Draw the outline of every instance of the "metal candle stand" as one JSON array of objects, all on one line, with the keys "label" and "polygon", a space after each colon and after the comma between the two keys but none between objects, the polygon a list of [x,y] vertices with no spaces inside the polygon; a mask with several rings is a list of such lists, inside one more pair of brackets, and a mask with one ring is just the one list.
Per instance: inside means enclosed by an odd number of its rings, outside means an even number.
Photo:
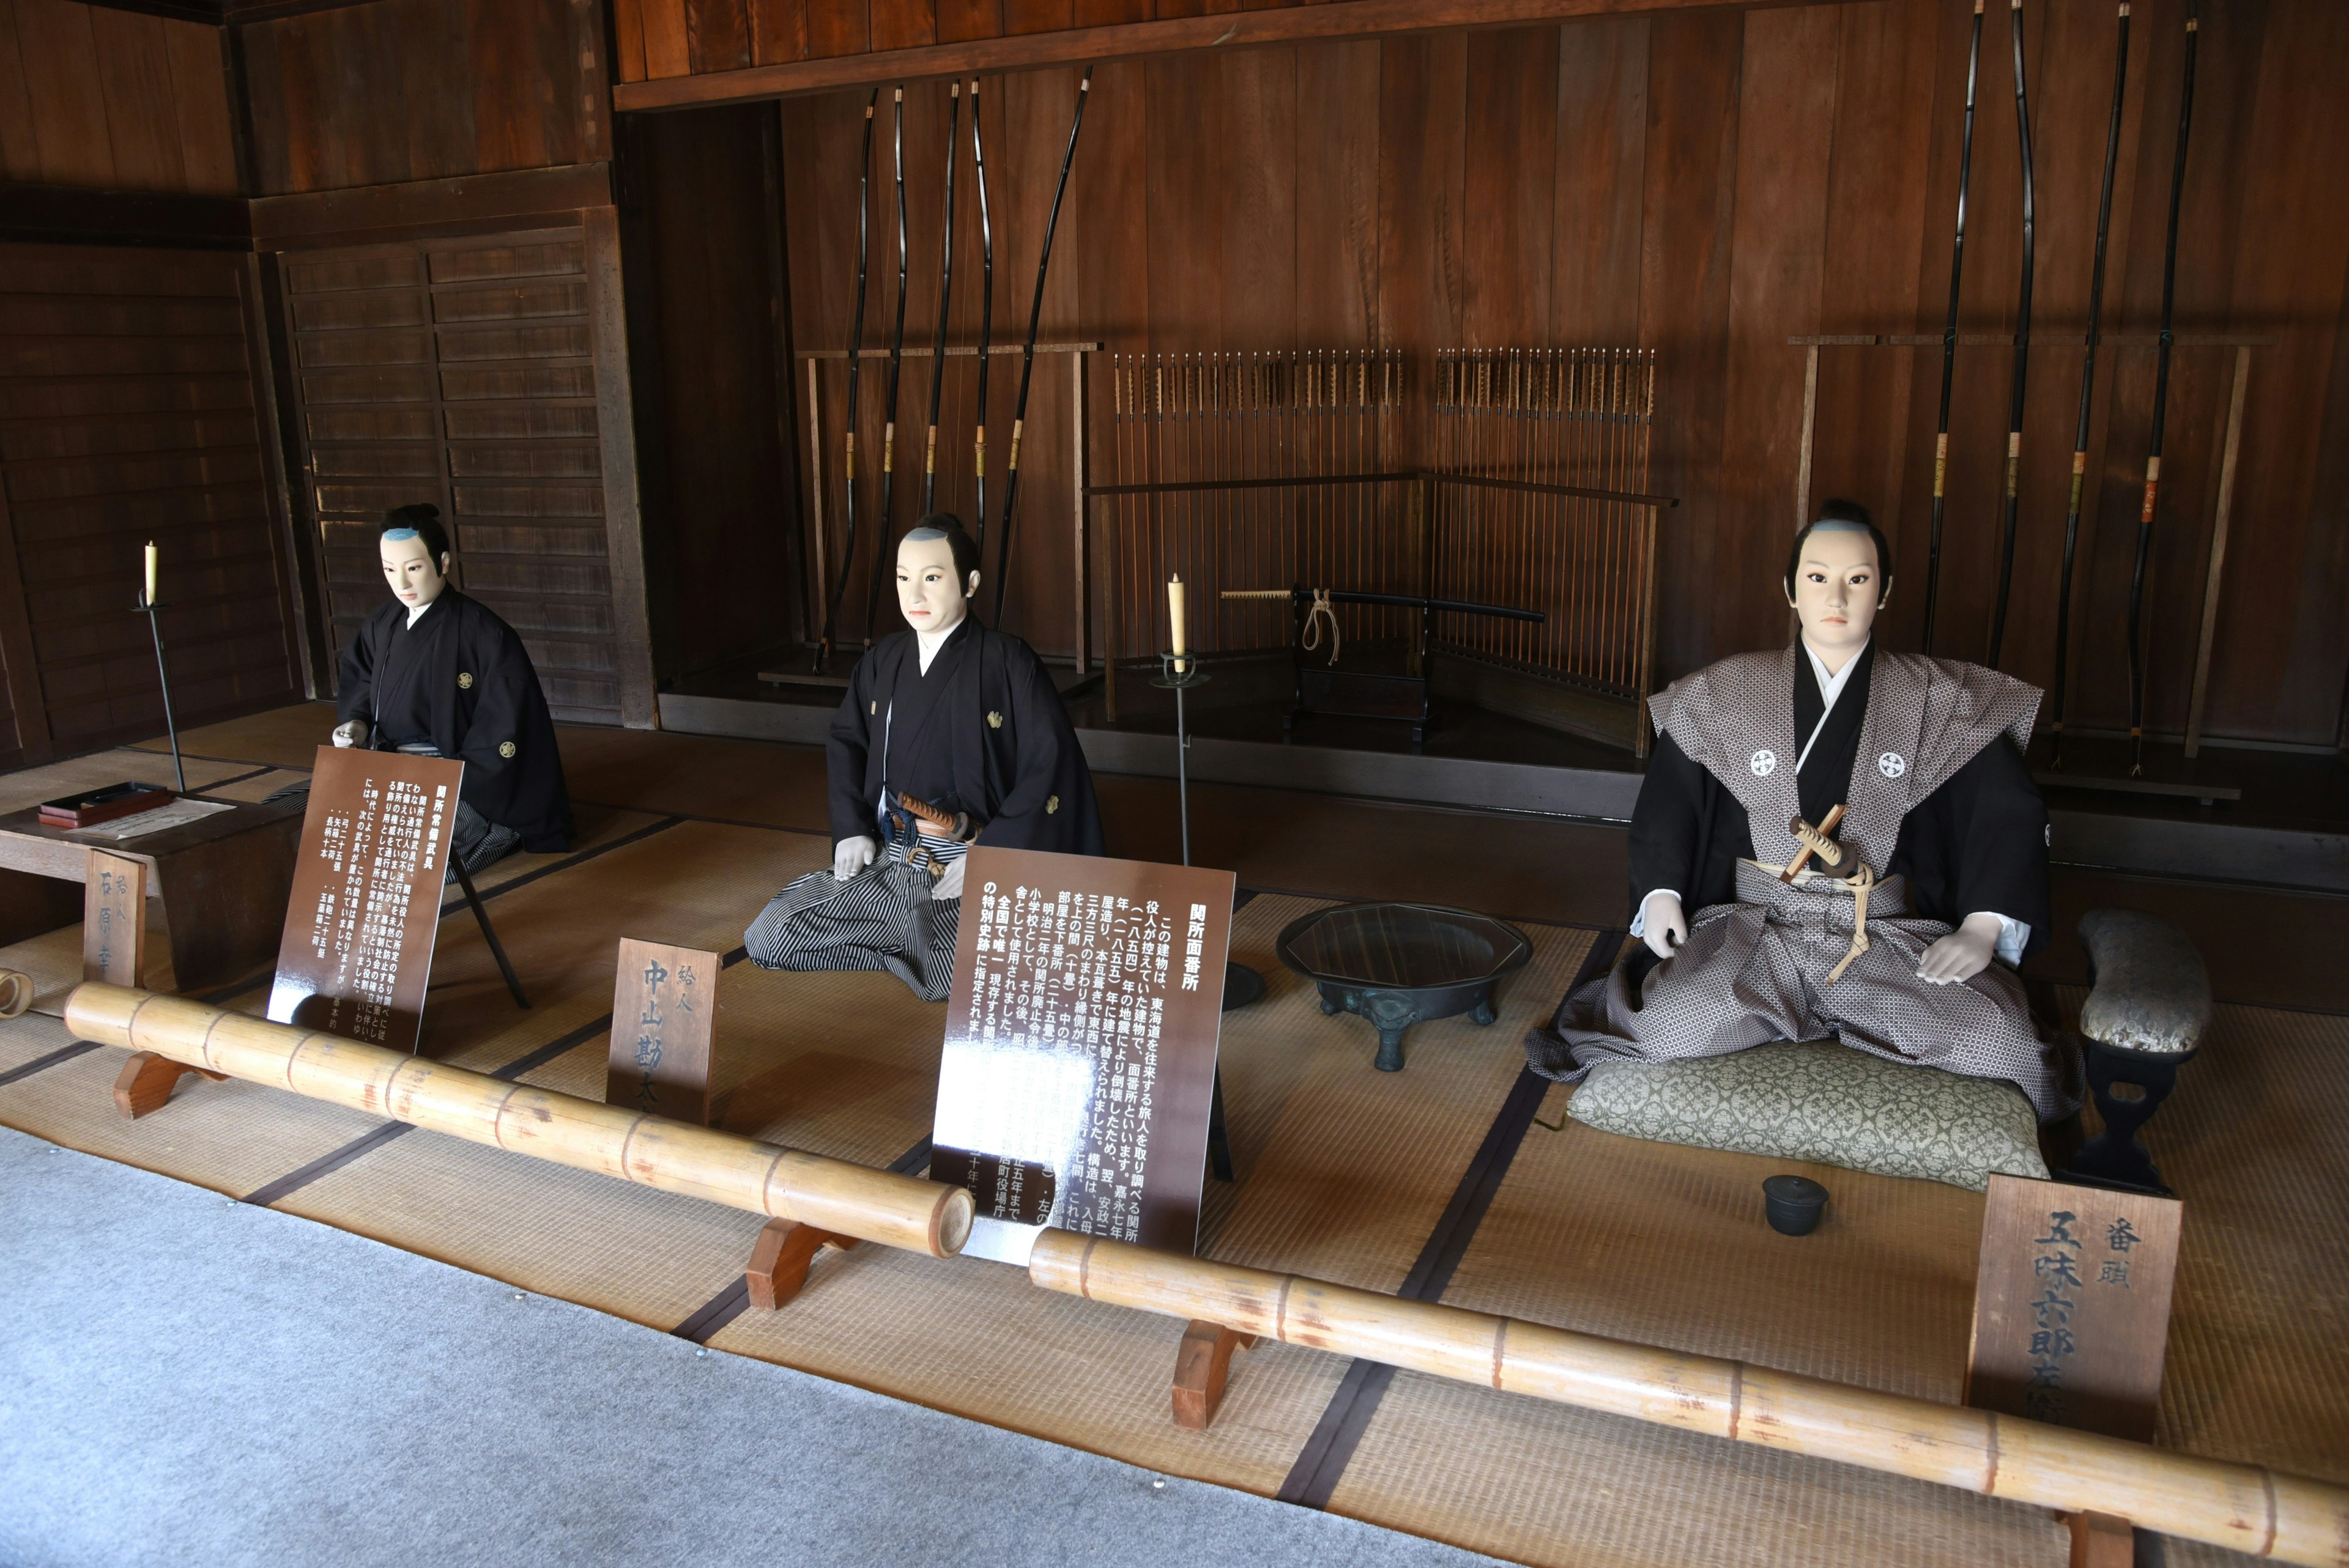
[{"label": "metal candle stand", "polygon": [[156,655],[161,697],[175,770],[176,789],[182,795],[187,789],[182,761],[177,737],[162,640],[160,636],[159,613],[163,605],[148,600],[143,592],[134,598],[134,613],[144,614],[149,620]]},{"label": "metal candle stand", "polygon": [[[1183,865],[1192,864],[1187,789],[1187,753],[1190,743],[1183,693],[1211,679],[1199,666],[1197,655],[1164,652],[1160,655],[1162,673],[1151,685],[1174,691],[1176,707],[1177,773]],[[1209,1151],[1214,1172],[1220,1181],[1236,1180],[1229,1148],[1219,1067],[1214,1083],[1209,1131]],[[1251,968],[1227,959],[1222,1005],[1224,1012],[1253,1003],[1265,994],[1263,977]]]}]

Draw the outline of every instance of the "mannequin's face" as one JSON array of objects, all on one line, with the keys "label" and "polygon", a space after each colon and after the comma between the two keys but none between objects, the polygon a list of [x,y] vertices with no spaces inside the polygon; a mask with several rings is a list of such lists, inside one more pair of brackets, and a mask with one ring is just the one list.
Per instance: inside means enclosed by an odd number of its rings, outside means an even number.
[{"label": "mannequin's face", "polygon": [[1797,565],[1793,603],[1801,621],[1805,641],[1832,668],[1838,669],[1866,644],[1883,595],[1883,582],[1872,537],[1863,529],[1817,528],[1806,535]]},{"label": "mannequin's face", "polygon": [[411,611],[429,604],[444,589],[448,556],[444,553],[438,564],[433,562],[421,537],[379,540],[380,564],[387,581],[396,597]]},{"label": "mannequin's face", "polygon": [[942,633],[958,624],[967,613],[968,594],[976,592],[979,574],[971,573],[967,584],[957,584],[950,540],[943,538],[922,540],[908,538],[901,542],[896,566],[897,591],[902,612],[910,625],[919,632]]}]

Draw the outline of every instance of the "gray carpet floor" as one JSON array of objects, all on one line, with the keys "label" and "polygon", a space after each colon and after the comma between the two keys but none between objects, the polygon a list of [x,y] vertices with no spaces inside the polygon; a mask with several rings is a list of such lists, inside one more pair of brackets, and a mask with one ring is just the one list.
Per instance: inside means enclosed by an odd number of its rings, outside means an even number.
[{"label": "gray carpet floor", "polygon": [[1490,1560],[1345,1519],[1136,1468],[690,1343],[305,1221],[0,1129],[0,1564],[269,1564],[273,1568],[502,1563],[1102,1564],[1238,1563],[1464,1565]]}]

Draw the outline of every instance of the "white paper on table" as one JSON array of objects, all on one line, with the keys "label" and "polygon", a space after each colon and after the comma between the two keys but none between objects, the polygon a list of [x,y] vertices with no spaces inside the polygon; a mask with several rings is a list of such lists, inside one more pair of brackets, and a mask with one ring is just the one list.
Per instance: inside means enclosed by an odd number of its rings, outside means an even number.
[{"label": "white paper on table", "polygon": [[173,827],[187,825],[215,814],[234,810],[234,803],[181,798],[168,805],[84,829],[69,830],[73,837],[119,841]]}]

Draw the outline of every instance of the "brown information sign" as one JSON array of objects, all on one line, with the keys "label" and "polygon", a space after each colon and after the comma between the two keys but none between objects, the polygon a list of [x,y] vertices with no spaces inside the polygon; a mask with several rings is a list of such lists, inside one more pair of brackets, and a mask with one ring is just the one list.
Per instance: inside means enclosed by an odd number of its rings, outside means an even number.
[{"label": "brown information sign", "polygon": [[2183,1205],[2176,1200],[2002,1175],[1991,1176],[1979,1266],[1966,1403],[1975,1408],[2138,1441],[2151,1441],[2162,1377]]},{"label": "brown information sign", "polygon": [[414,1052],[418,1044],[463,769],[461,761],[354,748],[319,748],[267,1017],[373,1044]]},{"label": "brown information sign", "polygon": [[714,953],[623,938],[619,944],[605,1102],[698,1125],[708,1125],[716,997],[723,961]]},{"label": "brown information sign", "polygon": [[145,906],[148,869],[146,862],[92,849],[88,854],[85,891],[83,978],[131,987],[142,987],[146,936]]},{"label": "brown information sign", "polygon": [[979,1214],[964,1253],[1024,1265],[1042,1224],[1189,1254],[1195,1247],[1236,877],[1229,872],[978,846],[968,856],[934,1130],[933,1179],[971,1188]]}]

